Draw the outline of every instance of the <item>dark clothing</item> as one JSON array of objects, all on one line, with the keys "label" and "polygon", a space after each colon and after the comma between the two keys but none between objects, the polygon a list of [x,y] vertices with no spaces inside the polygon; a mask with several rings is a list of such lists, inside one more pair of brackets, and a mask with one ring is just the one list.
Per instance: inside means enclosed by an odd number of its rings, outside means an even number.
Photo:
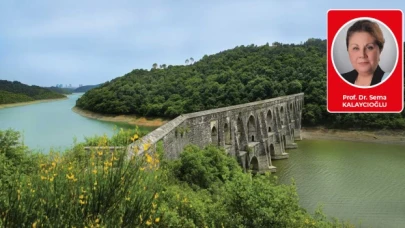
[{"label": "dark clothing", "polygon": [[[381,69],[379,65],[378,65],[373,75],[373,77],[370,86],[380,83],[385,72]],[[352,70],[352,71],[342,74],[342,77],[349,82],[353,84],[355,84],[356,78],[357,80],[358,73],[356,70]]]}]

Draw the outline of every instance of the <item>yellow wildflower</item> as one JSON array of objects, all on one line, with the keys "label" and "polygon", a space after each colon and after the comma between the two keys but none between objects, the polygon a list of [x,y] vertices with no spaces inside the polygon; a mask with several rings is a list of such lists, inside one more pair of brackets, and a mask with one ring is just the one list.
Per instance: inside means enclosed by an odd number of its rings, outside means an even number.
[{"label": "yellow wildflower", "polygon": [[112,162],[109,162],[108,161],[104,162],[105,167],[106,166],[108,166],[112,167]]},{"label": "yellow wildflower", "polygon": [[131,136],[131,141],[134,141],[140,137],[136,134],[132,137]]},{"label": "yellow wildflower", "polygon": [[40,178],[41,176],[41,180],[46,180],[49,179],[45,176],[42,176],[41,174]]},{"label": "yellow wildflower", "polygon": [[159,195],[160,194],[156,193],[155,192],[154,199],[157,199]]},{"label": "yellow wildflower", "polygon": [[92,172],[95,174],[97,174],[97,170],[95,168]]},{"label": "yellow wildflower", "polygon": [[84,197],[84,195],[80,195],[79,198],[79,199],[83,199]]},{"label": "yellow wildflower", "polygon": [[100,152],[97,152],[99,156],[102,156],[103,155],[103,151],[98,151]]},{"label": "yellow wildflower", "polygon": [[154,209],[156,209],[157,205],[154,203],[152,203],[153,210]]},{"label": "yellow wildflower", "polygon": [[143,147],[144,151],[148,150],[151,145],[148,143],[144,144]]},{"label": "yellow wildflower", "polygon": [[75,179],[74,174],[68,175],[67,173],[66,176],[69,180],[74,180]]},{"label": "yellow wildflower", "polygon": [[53,182],[54,178],[55,177],[50,177],[49,180],[51,182]]},{"label": "yellow wildflower", "polygon": [[86,204],[86,201],[80,200],[79,201],[79,202],[81,205]]},{"label": "yellow wildflower", "polygon": [[152,223],[151,219],[150,221],[149,219],[146,223],[146,225],[150,226]]},{"label": "yellow wildflower", "polygon": [[56,163],[54,162],[52,162],[52,166],[55,168],[56,167]]},{"label": "yellow wildflower", "polygon": [[36,228],[37,226],[37,221],[36,221],[32,224],[32,228]]},{"label": "yellow wildflower", "polygon": [[160,219],[159,217],[155,219],[155,223],[159,223]]},{"label": "yellow wildflower", "polygon": [[145,154],[146,158],[146,161],[147,163],[151,163],[153,159],[152,158],[149,154]]},{"label": "yellow wildflower", "polygon": [[69,171],[73,169],[72,165],[71,167],[70,165],[68,168]]},{"label": "yellow wildflower", "polygon": [[43,163],[41,163],[40,166],[41,169],[45,167],[46,165]]}]

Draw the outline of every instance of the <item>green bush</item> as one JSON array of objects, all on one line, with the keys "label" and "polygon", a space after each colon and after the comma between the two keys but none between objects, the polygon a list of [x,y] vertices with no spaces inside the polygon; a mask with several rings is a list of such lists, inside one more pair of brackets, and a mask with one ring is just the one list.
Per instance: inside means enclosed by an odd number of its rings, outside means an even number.
[{"label": "green bush", "polygon": [[224,150],[213,146],[209,146],[202,150],[196,146],[192,145],[186,147],[180,155],[180,158],[177,163],[173,168],[176,175],[179,180],[187,182],[191,185],[200,187],[201,188],[208,188],[215,184],[222,184],[226,181],[231,180],[235,174],[241,172],[241,169],[235,159],[226,155]]}]

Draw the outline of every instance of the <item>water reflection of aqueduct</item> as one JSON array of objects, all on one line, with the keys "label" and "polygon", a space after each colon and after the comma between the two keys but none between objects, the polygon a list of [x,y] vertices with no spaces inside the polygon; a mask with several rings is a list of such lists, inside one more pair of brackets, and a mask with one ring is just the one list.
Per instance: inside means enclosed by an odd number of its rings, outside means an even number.
[{"label": "water reflection of aqueduct", "polygon": [[209,144],[212,144],[223,147],[228,154],[236,157],[241,165],[245,169],[252,169],[258,171],[270,171],[275,172],[276,168],[272,164],[271,160],[288,158],[288,154],[284,150],[291,148],[296,148],[295,140],[300,140],[301,119],[304,93],[300,93],[266,100],[204,111],[182,115],[160,127],[129,146],[129,150],[133,153],[134,149],[140,153],[143,153],[143,143],[147,142],[152,145],[151,150],[156,149],[156,144],[159,140],[163,141],[165,156],[169,158],[176,158],[186,145],[193,144],[203,147]]}]

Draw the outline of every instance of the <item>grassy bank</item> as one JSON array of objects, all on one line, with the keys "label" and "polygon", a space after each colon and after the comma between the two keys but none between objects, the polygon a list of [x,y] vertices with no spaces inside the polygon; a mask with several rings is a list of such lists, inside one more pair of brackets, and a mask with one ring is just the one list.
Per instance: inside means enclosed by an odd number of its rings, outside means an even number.
[{"label": "grassy bank", "polygon": [[171,120],[167,119],[159,118],[148,118],[142,117],[135,115],[108,115],[91,112],[92,111],[83,110],[77,107],[73,107],[72,110],[73,111],[82,116],[94,119],[105,121],[113,122],[126,123],[132,125],[144,126],[149,127],[157,127],[161,126]]},{"label": "grassy bank", "polygon": [[8,108],[13,107],[22,106],[34,104],[47,102],[51,102],[56,101],[68,99],[67,97],[65,98],[49,99],[39,100],[27,102],[23,102],[7,104],[0,104],[0,109],[4,108]]}]

